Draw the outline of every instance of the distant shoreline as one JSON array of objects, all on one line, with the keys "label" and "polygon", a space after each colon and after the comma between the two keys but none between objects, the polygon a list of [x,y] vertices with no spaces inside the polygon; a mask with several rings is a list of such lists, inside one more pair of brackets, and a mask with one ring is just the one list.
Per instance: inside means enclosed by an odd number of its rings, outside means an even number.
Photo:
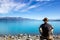
[{"label": "distant shoreline", "polygon": [[[28,18],[18,17],[0,17],[0,20],[31,20],[36,21],[40,21],[42,20],[32,19]],[[60,19],[49,19],[49,21],[60,21]]]}]

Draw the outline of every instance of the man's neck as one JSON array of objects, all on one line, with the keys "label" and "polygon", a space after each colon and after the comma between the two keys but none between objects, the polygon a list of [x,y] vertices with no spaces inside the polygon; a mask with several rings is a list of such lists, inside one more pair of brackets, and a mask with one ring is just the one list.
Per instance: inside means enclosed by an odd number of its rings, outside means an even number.
[{"label": "man's neck", "polygon": [[46,24],[47,24],[47,22],[43,23]]}]

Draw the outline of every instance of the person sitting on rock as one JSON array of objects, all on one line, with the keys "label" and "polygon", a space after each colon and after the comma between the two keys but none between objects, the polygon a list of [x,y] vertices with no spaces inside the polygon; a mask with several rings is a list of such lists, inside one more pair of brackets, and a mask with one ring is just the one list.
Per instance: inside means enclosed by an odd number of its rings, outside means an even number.
[{"label": "person sitting on rock", "polygon": [[54,40],[53,37],[53,27],[49,24],[48,23],[48,18],[45,18],[43,19],[44,23],[40,25],[39,29],[40,35],[41,33],[40,40],[46,39],[47,40]]}]

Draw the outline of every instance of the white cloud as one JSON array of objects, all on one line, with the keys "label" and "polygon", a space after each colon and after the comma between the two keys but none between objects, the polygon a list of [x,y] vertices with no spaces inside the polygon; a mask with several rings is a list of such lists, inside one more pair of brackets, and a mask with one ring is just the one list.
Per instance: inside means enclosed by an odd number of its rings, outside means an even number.
[{"label": "white cloud", "polygon": [[31,6],[27,9],[31,9],[36,7],[34,4],[33,6]]},{"label": "white cloud", "polygon": [[21,10],[21,12],[24,12],[37,7],[36,5],[33,5],[25,9]]},{"label": "white cloud", "polygon": [[[0,14],[3,14],[11,12],[12,10],[17,11],[24,12],[29,10],[33,8],[39,7],[41,4],[40,5],[36,5],[28,6],[31,4],[32,0],[28,1],[30,2],[26,4],[24,3],[15,2],[10,0],[0,0]],[[42,0],[35,0],[38,1],[44,1]],[[20,11],[20,9],[21,9],[21,10]]]},{"label": "white cloud", "polygon": [[0,13],[7,13],[7,11],[5,11],[9,8],[6,6],[8,6],[7,2],[9,1],[6,2],[5,0],[0,0]]},{"label": "white cloud", "polygon": [[15,10],[15,11],[19,11],[17,10],[24,8],[22,7],[26,6],[26,4],[17,4]]},{"label": "white cloud", "polygon": [[12,2],[9,0],[0,0],[0,13],[4,14],[5,13],[9,13],[14,7],[14,10],[16,10],[20,9],[25,6],[27,5],[19,3]]},{"label": "white cloud", "polygon": [[[49,2],[44,1],[46,2],[44,2],[40,4],[36,4],[28,7],[22,10],[21,11],[21,12],[25,12],[30,10],[31,9],[39,7],[48,3]],[[40,1],[42,0],[39,0]],[[38,1],[38,0],[37,0],[37,1]]]},{"label": "white cloud", "polygon": [[39,2],[44,1],[52,1],[50,0],[35,0],[37,1],[41,1]]}]

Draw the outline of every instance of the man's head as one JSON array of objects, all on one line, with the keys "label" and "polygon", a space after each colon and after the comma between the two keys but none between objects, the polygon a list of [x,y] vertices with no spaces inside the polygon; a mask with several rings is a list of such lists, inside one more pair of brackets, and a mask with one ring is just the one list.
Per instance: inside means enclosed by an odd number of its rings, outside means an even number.
[{"label": "man's head", "polygon": [[48,22],[48,18],[44,18],[43,20],[45,24],[46,23]]}]

